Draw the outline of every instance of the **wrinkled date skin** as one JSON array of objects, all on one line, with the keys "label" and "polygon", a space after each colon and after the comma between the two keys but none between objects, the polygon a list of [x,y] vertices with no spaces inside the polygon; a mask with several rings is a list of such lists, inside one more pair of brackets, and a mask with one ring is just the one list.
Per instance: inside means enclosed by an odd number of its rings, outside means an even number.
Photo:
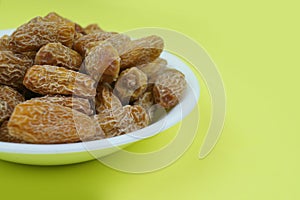
[{"label": "wrinkled date skin", "polygon": [[137,68],[144,72],[147,76],[149,81],[150,80],[151,80],[153,76],[156,76],[159,72],[161,69],[166,68],[168,63],[167,62],[166,60],[161,58],[158,58],[152,62],[146,64],[140,65],[137,66]]},{"label": "wrinkled date skin", "polygon": [[32,66],[33,61],[25,55],[19,54],[14,53],[10,51],[0,51],[0,84],[7,85],[17,88],[21,87],[24,76],[28,68]]},{"label": "wrinkled date skin", "polygon": [[9,118],[12,112],[12,109],[11,109],[6,101],[0,100],[0,124]]},{"label": "wrinkled date skin", "polygon": [[117,34],[118,33],[112,32],[95,32],[97,33],[93,33],[86,35],[85,35],[81,37],[77,40],[74,41],[73,48],[75,50],[83,56],[87,55],[86,54],[87,46],[90,42],[94,42],[103,41]]},{"label": "wrinkled date skin", "polygon": [[9,133],[12,136],[29,143],[43,144],[66,143],[74,142],[78,142],[85,139],[93,139],[98,133],[95,125],[92,119],[88,116],[82,113],[67,107],[51,103],[44,102],[34,101],[29,100],[16,106],[16,107],[8,123],[8,127]]},{"label": "wrinkled date skin", "polygon": [[103,84],[99,84],[97,90],[96,101],[96,105],[95,105],[97,113],[99,114],[103,114],[105,113],[108,115],[112,115],[122,109],[122,105],[120,101],[116,95],[114,95],[112,89],[109,84],[105,83]]},{"label": "wrinkled date skin", "polygon": [[4,142],[19,143],[25,143],[25,142],[17,138],[10,135],[8,130],[7,123],[8,125],[8,121],[5,121],[5,123],[4,121],[0,127],[0,141]]},{"label": "wrinkled date skin", "polygon": [[59,42],[68,47],[72,47],[74,39],[75,33],[75,27],[74,23],[68,22],[70,23],[65,23],[47,20],[40,17],[36,17],[27,23],[19,27],[10,37],[9,43],[9,47],[13,52],[19,52],[38,51],[40,47],[48,43],[53,42]]},{"label": "wrinkled date skin", "polygon": [[51,21],[54,21],[62,23],[74,23],[75,25],[75,31],[78,33],[86,34],[84,29],[78,24],[73,22],[72,21],[61,16],[54,12],[50,12],[49,14],[44,17],[44,19]]},{"label": "wrinkled date skin", "polygon": [[8,35],[5,35],[1,37],[0,40],[0,51],[5,51],[9,50],[9,39],[10,39]]},{"label": "wrinkled date skin", "polygon": [[80,68],[82,62],[82,58],[80,54],[73,50],[65,46],[60,43],[48,43],[48,44],[44,46],[37,52],[34,63],[37,65],[50,65],[64,67],[68,69],[70,69],[78,71]]},{"label": "wrinkled date skin", "polygon": [[135,67],[132,67],[122,72],[115,85],[115,89],[114,91],[119,98],[121,100],[123,104],[127,104],[130,102],[135,100],[145,92],[147,88],[147,76],[142,71]]},{"label": "wrinkled date skin", "polygon": [[163,107],[167,109],[170,109],[179,103],[183,96],[184,90],[186,89],[187,85],[184,74],[183,74],[179,71],[175,69],[167,69],[158,75],[154,84],[153,90],[153,94],[155,102],[156,103]]},{"label": "wrinkled date skin", "polygon": [[138,105],[130,106],[132,105],[127,105],[117,112],[115,112],[112,114],[105,113],[99,114],[94,117],[97,122],[98,122],[106,137],[112,137],[132,132],[140,129],[145,127],[149,124],[150,120],[148,115],[145,109],[142,107]]},{"label": "wrinkled date skin", "polygon": [[41,94],[53,94],[72,95],[89,98],[91,97],[95,97],[96,94],[95,81],[88,76],[87,75],[63,68],[64,67],[59,67],[47,65],[33,65],[27,72],[24,78],[23,84],[29,89],[34,92]]},{"label": "wrinkled date skin", "polygon": [[23,79],[27,69],[17,64],[1,64],[0,62],[0,84],[8,85],[13,87],[17,88],[21,87]]},{"label": "wrinkled date skin", "polygon": [[133,104],[135,105],[139,105],[144,108],[147,112],[150,119],[152,121],[154,117],[154,113],[156,109],[156,106],[154,105],[154,101],[152,92],[148,91],[149,92],[146,92],[136,100]]},{"label": "wrinkled date skin", "polygon": [[151,62],[160,56],[161,52],[163,51],[164,45],[163,39],[157,36],[153,35],[151,36],[150,36],[135,40],[131,41],[126,50],[120,55],[121,59],[121,69],[122,69],[148,63]]},{"label": "wrinkled date skin", "polygon": [[104,30],[100,28],[98,24],[90,24],[84,28],[84,32],[87,34],[90,34],[96,32],[104,32]]},{"label": "wrinkled date skin", "polygon": [[90,103],[88,99],[72,97],[70,97],[59,95],[52,96],[46,95],[48,96],[34,98],[30,100],[45,102],[52,103],[64,106],[78,111],[83,113],[87,115],[91,115],[94,114],[93,109],[92,111]]},{"label": "wrinkled date skin", "polygon": [[8,86],[6,86],[0,85],[0,100],[5,101],[8,103],[9,107],[13,110],[15,107],[15,106],[24,101],[25,101],[24,97],[17,91],[14,89]]},{"label": "wrinkled date skin", "polygon": [[8,86],[6,86],[0,85],[0,124],[4,121],[10,117],[15,107],[22,102],[25,101],[24,97],[17,91],[14,89]]},{"label": "wrinkled date skin", "polygon": [[120,59],[118,53],[114,47],[109,43],[102,43],[97,46],[93,48],[85,59],[85,65],[84,63],[86,73],[92,77],[97,82],[102,79],[103,76],[110,76],[112,80],[109,82],[115,81],[117,78],[119,74],[120,68]]},{"label": "wrinkled date skin", "polygon": [[114,35],[103,41],[101,41],[89,42],[89,43],[85,45],[85,54],[88,55],[89,53],[94,47],[99,45],[104,42],[106,43],[110,43],[117,51],[119,55],[122,55],[126,50],[127,52],[128,45],[130,45],[131,40],[129,36],[122,34],[114,34]]}]

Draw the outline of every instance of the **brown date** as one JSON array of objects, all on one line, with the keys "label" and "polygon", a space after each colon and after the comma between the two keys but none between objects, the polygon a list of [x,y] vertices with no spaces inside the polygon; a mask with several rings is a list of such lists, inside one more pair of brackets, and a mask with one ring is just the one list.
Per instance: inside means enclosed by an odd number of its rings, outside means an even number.
[{"label": "brown date", "polygon": [[30,100],[45,102],[52,103],[64,106],[78,111],[83,113],[87,115],[91,115],[94,113],[92,109],[91,108],[89,100],[87,99],[75,97],[70,97],[59,95],[52,96],[46,95],[48,96],[34,98]]},{"label": "brown date", "polygon": [[44,144],[64,143],[77,142],[84,140],[93,140],[98,134],[99,129],[95,125],[93,120],[88,116],[82,113],[67,107],[51,103],[35,101],[30,100],[17,105],[8,123],[9,134],[12,136],[29,143]]},{"label": "brown date", "polygon": [[21,87],[24,76],[28,68],[32,66],[33,61],[25,55],[19,54],[14,53],[10,51],[0,51],[0,84],[8,85],[17,88]]},{"label": "brown date", "polygon": [[60,43],[48,43],[48,44],[42,47],[37,53],[35,59],[35,64],[38,65],[50,65],[64,67],[68,69],[77,70],[79,70],[82,62],[82,58],[80,54],[73,50],[65,46]]},{"label": "brown date", "polygon": [[135,100],[144,93],[147,88],[147,76],[142,71],[135,67],[133,67],[123,71],[120,75],[115,85],[115,89],[114,90],[116,94],[119,98],[123,104],[127,104],[130,102]]},{"label": "brown date", "polygon": [[153,91],[153,95],[155,102],[156,103],[163,107],[167,109],[169,109],[173,107],[178,104],[181,99],[182,99],[185,88],[186,89],[187,85],[184,74],[177,70],[168,68],[158,75],[154,84]]},{"label": "brown date", "polygon": [[8,121],[5,121],[5,123],[4,121],[0,127],[0,141],[4,142],[19,143],[25,143],[25,142],[17,138],[10,135],[7,127]]},{"label": "brown date", "polygon": [[118,33],[110,32],[95,32],[97,33],[93,33],[86,35],[85,35],[81,37],[77,40],[74,41],[73,48],[75,50],[83,56],[87,55],[86,54],[86,47],[90,42],[94,42],[103,41],[113,36]]},{"label": "brown date", "polygon": [[110,43],[102,43],[97,46],[93,48],[85,59],[84,64],[86,73],[92,77],[95,81],[101,81],[102,76],[110,76],[112,80],[110,82],[115,81],[118,77],[120,69],[120,59],[116,50]]},{"label": "brown date", "polygon": [[95,81],[93,80],[87,75],[60,67],[53,66],[47,65],[33,65],[27,72],[24,78],[23,84],[29,89],[34,92],[41,94],[53,94],[72,95],[72,94],[76,96],[89,98],[95,96],[96,94]]},{"label": "brown date", "polygon": [[161,52],[163,51],[164,45],[163,39],[157,36],[154,35],[142,38],[131,41],[126,50],[120,55],[121,61],[121,69],[123,69],[144,64],[151,62],[160,56]]},{"label": "brown date", "polygon": [[46,44],[52,42],[59,42],[68,47],[72,47],[74,39],[75,33],[75,28],[74,23],[68,22],[70,23],[64,23],[55,21],[51,21],[44,19],[40,17],[36,17],[25,24],[21,26],[14,31],[10,37],[9,42],[9,47],[12,51],[16,52],[20,52],[37,51],[41,47]]}]

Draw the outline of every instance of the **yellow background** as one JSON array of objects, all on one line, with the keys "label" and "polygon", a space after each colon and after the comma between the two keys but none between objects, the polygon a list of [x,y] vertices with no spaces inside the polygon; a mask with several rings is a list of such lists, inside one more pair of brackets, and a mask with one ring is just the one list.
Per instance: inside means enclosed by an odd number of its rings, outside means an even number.
[{"label": "yellow background", "polygon": [[[214,200],[218,199],[243,200],[252,199],[293,200],[300,199],[299,185],[300,179],[300,160],[299,97],[300,51],[299,4],[297,0],[266,1],[256,0],[249,1],[231,0],[224,1],[220,0],[186,0],[182,1],[160,0],[143,1],[133,0],[125,1],[99,0],[70,1],[50,0],[30,0],[24,1],[0,0],[0,29],[7,29],[16,27],[38,15],[44,15],[53,10],[83,25],[97,21],[105,30],[123,31],[140,27],[165,27],[179,31],[193,38],[206,49],[218,66],[225,84],[227,95],[227,116],[222,136],[213,152],[205,160],[198,160],[199,149],[208,125],[210,109],[209,97],[206,89],[202,87],[201,102],[201,120],[199,132],[193,144],[181,158],[171,166],[156,172],[139,175],[127,174],[110,169],[96,161],[74,165],[54,167],[42,167],[21,165],[0,161],[0,199],[52,199],[123,200],[147,199],[151,200],[180,199],[197,199]],[[164,136],[159,136],[134,145],[128,149],[142,152],[144,147],[149,149],[164,140]]]}]

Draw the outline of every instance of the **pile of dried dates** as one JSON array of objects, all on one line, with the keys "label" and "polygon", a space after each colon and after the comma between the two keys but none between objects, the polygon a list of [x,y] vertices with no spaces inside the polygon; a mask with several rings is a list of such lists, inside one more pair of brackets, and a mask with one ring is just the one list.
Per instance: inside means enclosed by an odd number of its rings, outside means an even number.
[{"label": "pile of dried dates", "polygon": [[89,25],[85,28],[53,12],[44,17],[36,17],[19,27],[10,35],[4,35],[0,39],[0,141],[20,143],[48,144],[69,143],[101,139],[128,133],[148,126],[153,120],[157,109],[169,110],[179,103],[187,86],[184,74],[177,70],[169,67],[167,61],[159,57],[164,47],[164,42],[162,38],[154,35],[134,40],[125,34],[104,31],[96,24]]}]

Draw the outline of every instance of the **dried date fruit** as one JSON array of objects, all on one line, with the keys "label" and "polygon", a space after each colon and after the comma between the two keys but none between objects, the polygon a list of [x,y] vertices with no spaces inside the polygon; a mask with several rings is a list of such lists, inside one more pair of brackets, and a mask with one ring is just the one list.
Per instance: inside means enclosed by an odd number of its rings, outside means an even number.
[{"label": "dried date fruit", "polygon": [[120,120],[124,115],[123,113],[123,109],[119,110],[117,110],[118,112],[109,113],[107,112],[96,115],[93,116],[95,122],[96,122],[103,132],[106,138],[107,137],[113,137],[114,134],[118,132],[118,124]]},{"label": "dried date fruit", "polygon": [[35,101],[30,100],[16,106],[16,107],[8,123],[9,134],[26,142],[40,144],[68,143],[73,142],[78,142],[82,140],[88,140],[93,139],[98,133],[93,120],[88,116],[82,113],[67,107],[51,103]]},{"label": "dried date fruit", "polygon": [[88,76],[74,71],[65,69],[66,68],[47,65],[33,65],[27,72],[24,78],[23,84],[29,89],[36,93],[43,94],[52,94],[73,95],[81,97],[87,97],[85,98],[94,97],[96,94],[95,81]]},{"label": "dried date fruit", "polygon": [[82,62],[82,58],[80,54],[73,50],[65,46],[60,43],[48,43],[48,44],[42,47],[37,53],[35,59],[35,64],[38,65],[50,65],[64,67],[68,69],[77,70],[79,70]]},{"label": "dried date fruit", "polygon": [[5,35],[1,37],[0,40],[0,51],[5,51],[9,50],[9,39],[10,39],[8,35]]},{"label": "dried date fruit", "polygon": [[83,56],[87,55],[86,54],[86,46],[91,42],[103,41],[113,36],[118,33],[110,32],[96,32],[98,33],[93,33],[86,35],[85,35],[81,37],[77,40],[74,41],[73,48],[75,50]]},{"label": "dried date fruit", "polygon": [[133,105],[135,106],[126,105],[128,106],[125,106],[118,112],[113,115],[101,114],[95,116],[95,118],[98,122],[101,128],[107,137],[112,137],[132,132],[140,129],[146,127],[149,123],[149,117],[145,109],[138,105]]},{"label": "dried date fruit", "polygon": [[142,65],[136,66],[141,70],[147,75],[148,79],[148,84],[147,91],[149,91],[152,93],[154,85],[155,82],[158,76],[166,69],[168,69],[167,65],[167,61],[161,58],[157,58],[157,59],[150,63]]},{"label": "dried date fruit", "polygon": [[145,109],[142,107],[138,105],[132,105],[134,106],[127,105],[123,107],[123,108],[125,116],[121,119],[119,123],[120,125],[120,130],[123,130],[125,134],[126,133],[129,133],[138,130],[147,126],[148,124],[149,126],[149,117]]},{"label": "dried date fruit", "polygon": [[34,98],[30,100],[37,101],[52,103],[67,107],[78,111],[83,113],[87,115],[92,115],[94,114],[92,109],[91,108],[89,100],[87,99],[75,97],[70,97],[59,95],[52,96],[46,95],[46,96]]},{"label": "dried date fruit", "polygon": [[61,16],[55,12],[51,12],[49,13],[43,18],[48,20],[50,21],[63,22],[65,23],[66,22],[71,22],[71,21]]},{"label": "dried date fruit", "polygon": [[104,32],[103,29],[100,28],[98,24],[90,24],[84,28],[84,30],[86,34],[90,34],[96,32]]},{"label": "dried date fruit", "polygon": [[52,42],[59,42],[68,47],[72,47],[74,39],[75,32],[75,28],[74,23],[68,22],[70,23],[64,23],[55,21],[51,21],[44,19],[40,17],[36,17],[27,23],[21,26],[14,31],[10,37],[9,43],[9,47],[12,51],[19,52],[37,51],[41,47],[46,44]]},{"label": "dried date fruit", "polygon": [[0,51],[0,63],[3,64],[17,64],[26,68],[28,68],[32,66],[33,62],[31,58],[30,58],[25,54],[13,53],[15,52],[9,51]]},{"label": "dried date fruit", "polygon": [[34,61],[35,57],[37,52],[35,51],[30,51],[28,52],[22,52],[21,54],[25,56],[33,61]]},{"label": "dried date fruit", "polygon": [[131,41],[131,44],[129,44],[125,52],[120,55],[121,59],[121,69],[125,69],[126,68],[148,63],[153,61],[154,60],[159,57],[164,47],[164,43],[162,38],[158,37],[159,36],[151,35],[153,36],[146,37],[139,39]]},{"label": "dried date fruit", "polygon": [[11,113],[12,113],[12,109],[11,109],[6,101],[0,100],[0,124],[10,117]]},{"label": "dried date fruit", "polygon": [[24,97],[17,91],[14,89],[8,86],[6,86],[0,85],[0,100],[5,101],[6,101],[9,107],[13,110],[15,107],[15,106],[24,101],[25,101]]},{"label": "dried date fruit", "polygon": [[120,110],[112,115],[110,114],[104,113],[97,115],[94,117],[96,121],[98,121],[99,125],[105,134],[106,137],[112,137],[132,132],[140,129],[146,127],[149,123],[149,117],[145,109],[142,107],[138,105],[133,105],[135,106],[126,105],[128,106],[125,106]]},{"label": "dried date fruit", "polygon": [[135,100],[144,93],[147,88],[147,76],[142,71],[135,67],[134,67],[127,69],[122,72],[121,73],[115,85],[115,89],[114,90],[116,94],[119,98],[123,104],[127,104],[131,101]]},{"label": "dried date fruit", "polygon": [[154,103],[153,97],[151,92],[145,92],[144,94],[137,99],[134,103],[134,105],[139,105],[146,109],[147,111]]},{"label": "dried date fruit", "polygon": [[131,42],[131,38],[129,36],[122,34],[117,34],[111,37],[104,41],[107,42],[111,43],[114,48],[118,51],[119,55],[122,55],[127,49]]},{"label": "dried date fruit", "polygon": [[119,74],[120,68],[120,59],[116,50],[110,43],[102,43],[97,46],[93,48],[85,59],[84,62],[85,70],[87,74],[91,76],[94,80],[99,81],[103,75],[110,76],[111,76],[112,81],[116,80]]},{"label": "dried date fruit", "polygon": [[0,51],[0,84],[8,85],[17,88],[21,87],[24,76],[27,70],[32,64],[32,59],[31,59],[24,55],[20,54],[16,54],[10,51]]},{"label": "dried date fruit", "polygon": [[154,114],[157,108],[157,107],[154,103],[153,95],[152,92],[146,92],[136,100],[133,104],[134,105],[138,105],[144,108],[147,112],[150,119],[150,121],[152,121],[154,117]]},{"label": "dried date fruit", "polygon": [[121,55],[125,52],[128,47],[126,47],[130,44],[131,40],[129,36],[122,34],[116,34],[111,37],[103,41],[99,41],[93,42],[88,43],[85,47],[86,51],[86,55],[88,55],[91,50],[92,49],[100,44],[104,42],[109,42],[117,51],[119,55]]},{"label": "dried date fruit", "polygon": [[153,91],[153,95],[155,102],[156,103],[163,107],[167,109],[169,109],[177,105],[182,98],[183,97],[183,93],[187,85],[184,74],[179,71],[175,69],[167,69],[158,75],[154,84]]},{"label": "dried date fruit", "polygon": [[0,141],[4,142],[19,143],[23,143],[25,142],[17,138],[10,135],[7,127],[8,121],[5,121],[5,123],[4,121],[0,127]]},{"label": "dried date fruit", "polygon": [[76,32],[85,34],[85,32],[83,28],[78,24],[73,22],[72,21],[61,16],[54,12],[51,12],[45,16],[44,19],[51,21],[53,21],[63,23],[70,23],[70,22],[75,24],[75,30]]},{"label": "dried date fruit", "polygon": [[166,60],[161,58],[158,58],[152,62],[146,64],[140,65],[137,66],[137,68],[144,72],[147,75],[148,79],[151,79],[151,77],[155,76],[161,69],[167,66],[167,62]]},{"label": "dried date fruit", "polygon": [[[82,37],[84,35],[82,33],[78,33],[76,32],[74,37],[74,41],[75,41]],[[74,44],[74,43],[73,42],[73,44]]]},{"label": "dried date fruit", "polygon": [[113,94],[112,89],[107,83],[103,83],[105,84],[100,84],[97,89],[96,101],[95,105],[97,113],[101,113],[101,114],[105,113],[108,115],[112,115],[122,109],[122,105],[118,97]]},{"label": "dried date fruit", "polygon": [[8,86],[6,86],[0,85],[0,108],[0,123],[9,118],[13,111],[15,107],[15,106],[24,101],[25,101],[24,97],[17,91],[14,89]]}]

